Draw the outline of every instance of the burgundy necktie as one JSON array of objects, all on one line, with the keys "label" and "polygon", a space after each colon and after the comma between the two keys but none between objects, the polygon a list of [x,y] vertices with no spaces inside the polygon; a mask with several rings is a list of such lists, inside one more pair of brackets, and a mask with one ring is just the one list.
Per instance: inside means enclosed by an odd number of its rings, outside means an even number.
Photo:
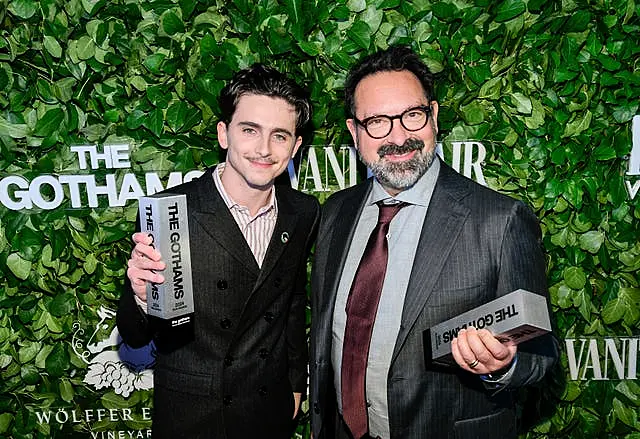
[{"label": "burgundy necktie", "polygon": [[391,220],[406,203],[384,205],[381,201],[377,203],[379,209],[378,222],[371,234],[351,286],[346,306],[347,317],[343,345],[341,379],[341,389],[343,417],[355,439],[361,439],[368,431],[368,421],[365,397],[365,380],[370,341],[386,271],[388,254],[387,235]]}]

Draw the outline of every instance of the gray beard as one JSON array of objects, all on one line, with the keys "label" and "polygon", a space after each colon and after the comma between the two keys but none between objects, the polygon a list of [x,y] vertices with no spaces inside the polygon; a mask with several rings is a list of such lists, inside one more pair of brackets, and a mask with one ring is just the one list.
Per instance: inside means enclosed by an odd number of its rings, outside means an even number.
[{"label": "gray beard", "polygon": [[379,155],[383,158],[387,153],[400,154],[416,150],[416,154],[409,160],[402,162],[391,162],[382,160],[374,163],[367,163],[358,151],[360,159],[371,171],[371,172],[382,185],[396,190],[403,191],[413,186],[427,171],[432,165],[436,155],[434,147],[429,151],[424,150],[424,142],[417,139],[408,139],[403,145],[384,145],[380,148]]}]

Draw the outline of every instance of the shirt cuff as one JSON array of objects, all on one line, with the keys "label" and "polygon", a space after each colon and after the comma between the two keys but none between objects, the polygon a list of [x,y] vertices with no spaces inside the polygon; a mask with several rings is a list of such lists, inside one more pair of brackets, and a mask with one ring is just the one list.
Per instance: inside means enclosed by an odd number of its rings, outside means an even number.
[{"label": "shirt cuff", "polygon": [[504,368],[496,372],[489,374],[485,374],[479,376],[485,383],[497,385],[503,385],[507,383],[513,374],[518,361],[518,357],[517,352],[512,362],[508,369]]},{"label": "shirt cuff", "polygon": [[134,293],[134,298],[137,304],[144,314],[147,314],[147,303],[141,299],[135,294]]}]

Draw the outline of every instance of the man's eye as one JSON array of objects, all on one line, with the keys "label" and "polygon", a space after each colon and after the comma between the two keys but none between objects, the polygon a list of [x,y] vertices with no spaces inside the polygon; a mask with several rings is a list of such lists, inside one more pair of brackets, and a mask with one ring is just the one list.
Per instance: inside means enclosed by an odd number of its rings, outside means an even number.
[{"label": "man's eye", "polygon": [[246,127],[248,128],[243,128],[242,132],[246,134],[254,134],[256,132],[255,129]]},{"label": "man's eye", "polygon": [[375,119],[370,119],[367,123],[367,125],[373,127],[383,124],[385,120],[384,118],[373,118]]},{"label": "man's eye", "polygon": [[285,135],[281,134],[274,134],[274,139],[278,142],[284,142],[288,139],[287,138]]}]

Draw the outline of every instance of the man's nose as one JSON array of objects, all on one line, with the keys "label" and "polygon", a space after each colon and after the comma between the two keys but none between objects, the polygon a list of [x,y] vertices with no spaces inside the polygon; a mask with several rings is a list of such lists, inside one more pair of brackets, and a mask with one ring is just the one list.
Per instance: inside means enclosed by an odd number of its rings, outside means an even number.
[{"label": "man's nose", "polygon": [[266,156],[270,155],[271,146],[270,145],[270,139],[267,137],[262,137],[257,143],[256,145],[255,152],[261,156]]},{"label": "man's nose", "polygon": [[393,144],[400,145],[404,144],[406,140],[410,137],[409,133],[402,125],[399,119],[395,119],[391,122],[393,123],[391,131],[386,138],[388,142]]}]

